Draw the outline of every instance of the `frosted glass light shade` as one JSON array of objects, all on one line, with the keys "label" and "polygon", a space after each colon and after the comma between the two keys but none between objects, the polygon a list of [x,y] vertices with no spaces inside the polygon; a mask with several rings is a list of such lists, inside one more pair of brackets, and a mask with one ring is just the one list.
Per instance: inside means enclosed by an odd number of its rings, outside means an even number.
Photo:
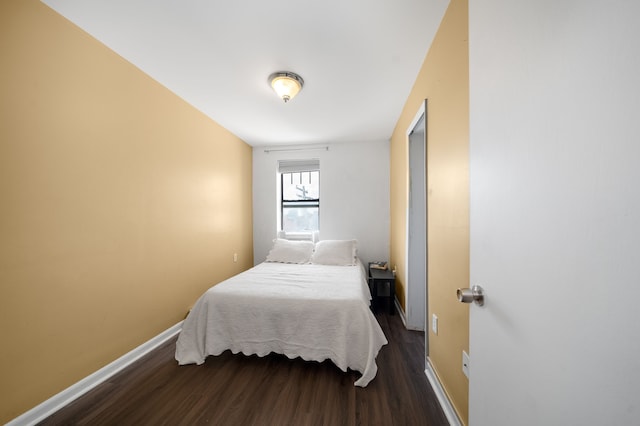
[{"label": "frosted glass light shade", "polygon": [[303,79],[297,74],[290,72],[277,72],[272,74],[269,78],[272,88],[285,103],[289,101],[295,97],[303,87],[304,83]]}]

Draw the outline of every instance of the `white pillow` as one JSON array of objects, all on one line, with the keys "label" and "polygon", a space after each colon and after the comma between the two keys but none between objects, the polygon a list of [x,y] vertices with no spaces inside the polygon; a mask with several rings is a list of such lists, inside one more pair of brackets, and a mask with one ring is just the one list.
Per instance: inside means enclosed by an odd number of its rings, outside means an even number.
[{"label": "white pillow", "polygon": [[349,266],[356,265],[357,259],[357,240],[324,240],[316,243],[315,245],[315,249],[311,258],[311,263],[318,264],[328,265]]},{"label": "white pillow", "polygon": [[266,258],[266,262],[291,263],[300,264],[309,263],[314,247],[313,241],[291,241],[284,239],[276,239],[272,248]]}]

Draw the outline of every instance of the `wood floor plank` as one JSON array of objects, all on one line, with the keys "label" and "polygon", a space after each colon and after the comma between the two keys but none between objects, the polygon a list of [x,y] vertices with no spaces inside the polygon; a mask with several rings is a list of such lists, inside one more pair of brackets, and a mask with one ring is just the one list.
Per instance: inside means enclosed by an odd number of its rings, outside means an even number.
[{"label": "wood floor plank", "polygon": [[378,313],[376,317],[389,341],[381,350],[377,358],[378,370],[376,378],[365,388],[353,386],[360,374],[351,370],[343,372],[330,362],[309,362],[272,353],[263,358],[225,352],[219,356],[209,356],[202,365],[178,366],[174,359],[175,339],[171,340],[131,366],[43,421],[40,425],[234,425],[346,425],[448,425],[446,419],[424,374],[424,333],[405,330],[398,315]]}]

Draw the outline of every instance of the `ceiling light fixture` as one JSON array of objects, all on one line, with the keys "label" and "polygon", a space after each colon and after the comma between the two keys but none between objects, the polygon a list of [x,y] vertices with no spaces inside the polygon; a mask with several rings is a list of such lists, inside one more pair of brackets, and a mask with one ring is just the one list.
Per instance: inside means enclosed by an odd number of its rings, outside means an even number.
[{"label": "ceiling light fixture", "polygon": [[283,71],[281,72],[275,72],[269,76],[269,81],[273,89],[285,103],[289,101],[295,97],[303,87],[304,83],[303,79],[298,75],[292,72]]}]

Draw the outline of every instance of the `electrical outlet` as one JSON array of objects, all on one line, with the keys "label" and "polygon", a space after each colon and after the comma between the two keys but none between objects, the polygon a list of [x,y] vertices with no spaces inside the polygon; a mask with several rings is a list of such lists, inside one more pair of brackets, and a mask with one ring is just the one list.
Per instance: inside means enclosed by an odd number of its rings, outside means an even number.
[{"label": "electrical outlet", "polygon": [[238,254],[236,253],[234,253],[233,256],[233,262],[237,262],[238,258]]},{"label": "electrical outlet", "polygon": [[462,370],[466,377],[469,378],[469,356],[463,349],[462,354]]},{"label": "electrical outlet", "polygon": [[434,314],[432,314],[432,323],[431,321],[432,327],[432,331],[436,336],[438,333],[438,317]]}]

